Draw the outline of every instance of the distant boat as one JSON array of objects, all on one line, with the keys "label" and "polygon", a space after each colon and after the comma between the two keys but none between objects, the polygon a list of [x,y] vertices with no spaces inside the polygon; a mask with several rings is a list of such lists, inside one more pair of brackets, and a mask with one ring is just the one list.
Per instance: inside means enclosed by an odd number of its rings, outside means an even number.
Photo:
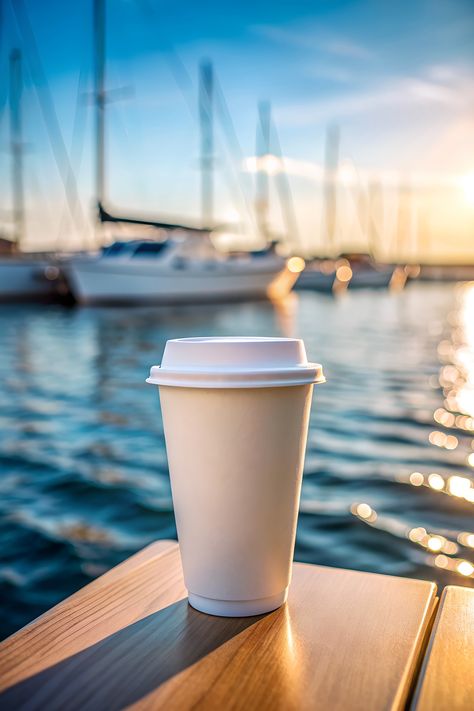
[{"label": "distant boat", "polygon": [[444,281],[448,282],[467,281],[474,281],[474,264],[441,264],[437,265],[433,264],[422,264],[419,273],[419,279],[422,281]]},{"label": "distant boat", "polygon": [[296,287],[297,290],[311,290],[326,293],[339,293],[343,292],[350,287],[353,276],[353,271],[351,267],[351,262],[344,255],[336,259],[316,259],[308,263],[305,269],[299,278]]},{"label": "distant boat", "polygon": [[309,290],[327,293],[331,293],[335,286],[337,280],[336,275],[337,266],[335,261],[331,260],[315,260],[308,263],[298,279],[295,289],[300,290]]},{"label": "distant boat", "polygon": [[0,301],[46,300],[53,299],[56,295],[56,286],[53,280],[57,275],[57,270],[50,262],[47,256],[21,253],[17,255],[13,254],[0,256]]},{"label": "distant boat", "polygon": [[204,234],[194,235],[187,232],[171,236],[164,241],[140,240],[113,243],[94,256],[77,257],[64,265],[63,270],[75,299],[81,304],[106,304],[189,303],[230,300],[241,300],[266,298],[277,299],[286,295],[294,284],[302,267],[299,263],[279,256],[272,247],[260,251],[230,254],[221,253],[214,246],[209,236]]},{"label": "distant boat", "polygon": [[12,215],[14,228],[10,239],[0,236],[0,302],[38,300],[46,300],[55,297],[56,288],[52,280],[57,271],[50,263],[48,255],[22,252],[21,247],[25,234],[25,213],[23,163],[22,106],[22,67],[20,50],[14,48],[10,54],[10,148],[12,159]]},{"label": "distant boat", "polygon": [[384,265],[374,262],[370,255],[362,253],[344,255],[349,263],[352,274],[348,282],[348,289],[377,288],[389,288],[394,272],[393,265]]}]

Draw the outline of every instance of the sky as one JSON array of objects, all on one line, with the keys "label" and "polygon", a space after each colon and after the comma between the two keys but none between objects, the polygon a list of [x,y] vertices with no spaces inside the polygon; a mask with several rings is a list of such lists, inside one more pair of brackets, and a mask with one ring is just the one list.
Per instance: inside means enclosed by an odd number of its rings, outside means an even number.
[{"label": "sky", "polygon": [[[327,249],[324,213],[324,155],[327,126],[337,124],[340,132],[340,164],[336,177],[338,205],[336,240],[338,248],[366,248],[371,230],[381,257],[438,260],[474,260],[474,5],[471,0],[455,0],[284,2],[162,2],[158,0],[106,0],[106,81],[109,94],[106,122],[106,204],[112,211],[200,221],[200,140],[197,104],[198,66],[204,57],[212,61],[219,90],[214,112],[215,146],[215,221],[240,224],[248,244],[258,243],[254,218],[257,103],[270,100],[274,127],[269,153],[282,152],[283,161],[266,161],[270,176],[269,222],[273,232],[286,235],[292,248],[307,253]],[[94,120],[92,104],[92,0],[65,3],[55,0],[3,0],[0,36],[0,223],[7,234],[11,224],[11,158],[9,154],[8,59],[11,48],[20,47],[23,57],[24,83],[22,102],[27,235],[23,244],[30,249],[90,246],[101,238],[94,221]],[[44,117],[45,106],[50,130],[52,105],[58,120],[52,147]],[[72,192],[76,183],[80,204],[67,207],[63,182]],[[232,122],[220,120],[227,110]]]}]

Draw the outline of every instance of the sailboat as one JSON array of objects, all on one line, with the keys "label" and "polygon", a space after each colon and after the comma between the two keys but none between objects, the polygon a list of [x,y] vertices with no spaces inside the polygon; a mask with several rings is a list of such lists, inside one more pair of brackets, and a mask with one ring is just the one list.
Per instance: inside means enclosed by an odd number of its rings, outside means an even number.
[{"label": "sailboat", "polygon": [[367,197],[364,201],[363,215],[359,216],[363,231],[367,233],[370,247],[369,252],[336,252],[336,244],[337,203],[338,203],[337,187],[339,164],[340,131],[337,125],[330,125],[327,130],[325,145],[324,208],[324,218],[323,231],[326,237],[326,252],[330,255],[338,254],[337,257],[315,259],[308,262],[295,288],[326,292],[338,292],[346,289],[387,288],[393,285],[399,288],[405,283],[404,273],[396,269],[390,264],[381,264],[373,257],[379,238],[379,233],[374,217],[375,202],[379,194],[379,185],[374,183],[370,187]]},{"label": "sailboat", "polygon": [[263,249],[251,252],[231,254],[218,250],[213,242],[214,225],[213,216],[213,72],[211,63],[203,63],[200,68],[199,111],[201,122],[201,182],[202,226],[167,221],[115,216],[104,208],[105,171],[104,150],[105,120],[105,0],[95,0],[95,89],[96,121],[96,190],[100,223],[125,224],[156,229],[158,238],[154,240],[117,241],[101,250],[98,254],[73,259],[63,268],[71,290],[77,301],[84,304],[189,303],[225,300],[241,300],[259,298],[281,298],[289,292],[298,277],[301,267],[297,261],[280,256],[271,242]]},{"label": "sailboat", "polygon": [[10,56],[10,141],[12,161],[12,183],[14,231],[12,240],[0,237],[0,301],[46,300],[54,297],[55,293],[54,279],[57,271],[50,263],[47,255],[21,252],[21,247],[25,234],[25,208],[23,182],[23,154],[21,102],[22,92],[22,74],[21,53],[19,49],[12,49]]},{"label": "sailboat", "polygon": [[352,274],[349,284],[349,289],[377,288],[388,288],[391,284],[394,273],[394,266],[390,264],[383,264],[377,261],[373,255],[377,253],[381,238],[377,216],[377,209],[382,203],[381,187],[379,181],[373,180],[369,185],[366,195],[364,188],[358,187],[359,199],[363,198],[362,202],[365,209],[359,210],[359,219],[367,235],[369,247],[368,252],[359,251],[344,255],[350,262]]},{"label": "sailboat", "polygon": [[[326,247],[329,254],[334,254],[337,208],[337,188],[336,184],[339,159],[339,152],[340,134],[338,125],[333,124],[327,127],[325,146],[324,212],[324,223],[323,228],[326,238]],[[298,280],[297,290],[309,290],[328,293],[335,291],[340,287],[346,288],[348,279],[353,275],[348,267],[347,260],[339,260],[335,258],[319,258],[308,261],[305,269]],[[344,278],[339,280],[338,274]]]}]

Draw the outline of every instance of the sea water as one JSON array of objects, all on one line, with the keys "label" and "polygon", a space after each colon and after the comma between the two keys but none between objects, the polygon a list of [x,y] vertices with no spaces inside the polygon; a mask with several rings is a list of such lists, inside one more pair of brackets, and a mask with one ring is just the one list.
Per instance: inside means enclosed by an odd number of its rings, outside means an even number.
[{"label": "sea water", "polygon": [[316,389],[311,416],[295,557],[301,561],[474,586],[474,482],[474,285],[413,283],[402,292],[370,291],[349,292],[338,299],[319,293],[293,294],[281,304],[256,303],[172,308],[66,308],[59,306],[0,306],[0,609],[0,635],[4,637],[154,539],[176,536],[158,397],[144,381],[151,364],[160,362],[166,339],[197,335],[280,335],[304,338],[309,359],[323,363],[328,383]]}]

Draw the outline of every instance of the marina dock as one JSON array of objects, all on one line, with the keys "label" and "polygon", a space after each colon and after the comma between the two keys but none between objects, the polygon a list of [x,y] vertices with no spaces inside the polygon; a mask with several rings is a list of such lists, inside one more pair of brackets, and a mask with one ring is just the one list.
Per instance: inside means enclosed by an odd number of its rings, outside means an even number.
[{"label": "marina dock", "polygon": [[174,541],[158,541],[114,568],[6,640],[0,647],[0,705],[3,710],[28,708],[71,709],[191,709],[325,709],[366,710],[395,709],[467,711],[472,708],[474,676],[469,672],[474,651],[474,591],[450,585],[438,601],[435,583],[296,563],[288,603],[270,614],[246,618],[218,618],[198,613],[187,604],[178,546]]}]

